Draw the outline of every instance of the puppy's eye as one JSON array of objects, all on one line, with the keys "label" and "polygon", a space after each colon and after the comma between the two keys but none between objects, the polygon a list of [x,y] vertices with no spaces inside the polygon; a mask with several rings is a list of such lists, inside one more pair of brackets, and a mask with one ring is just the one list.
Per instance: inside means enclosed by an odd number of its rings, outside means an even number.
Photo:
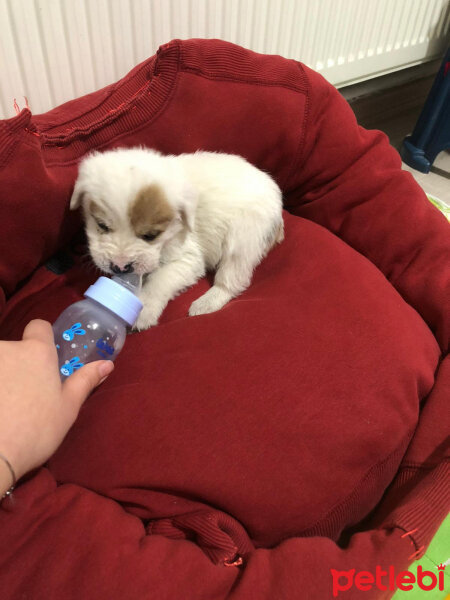
[{"label": "puppy's eye", "polygon": [[104,232],[106,233],[111,231],[110,229],[107,225],[102,222],[97,222],[98,227]]},{"label": "puppy's eye", "polygon": [[140,236],[142,240],[149,242],[154,240],[160,233],[161,232],[149,232]]}]

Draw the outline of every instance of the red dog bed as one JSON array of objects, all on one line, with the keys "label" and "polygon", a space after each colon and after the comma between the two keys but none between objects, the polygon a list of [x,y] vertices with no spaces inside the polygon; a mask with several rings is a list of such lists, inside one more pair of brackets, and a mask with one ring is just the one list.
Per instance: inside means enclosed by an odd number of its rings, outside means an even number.
[{"label": "red dog bed", "polygon": [[[19,339],[26,323],[35,316],[53,321],[66,305],[78,299],[95,276],[71,245],[70,255],[44,263],[73,239],[80,226],[79,215],[67,211],[79,160],[90,150],[143,145],[169,153],[210,150],[240,154],[275,177],[284,192],[286,238],[257,269],[251,287],[216,314],[188,318],[186,309],[210,285],[205,279],[170,303],[157,327],[129,337],[112,376],[89,398],[60,449],[45,467],[28,476],[0,509],[0,580],[3,599],[247,599],[359,597],[381,597],[375,568],[401,570],[422,553],[449,508],[448,452],[450,361],[447,355],[450,335],[450,229],[444,217],[430,204],[382,133],[359,128],[346,102],[321,76],[295,61],[257,54],[218,40],[174,40],[116,84],[35,117],[27,110],[0,124],[0,180],[3,216],[0,222],[0,285],[3,290],[0,338]],[[385,578],[386,595],[392,594],[392,584]]]}]

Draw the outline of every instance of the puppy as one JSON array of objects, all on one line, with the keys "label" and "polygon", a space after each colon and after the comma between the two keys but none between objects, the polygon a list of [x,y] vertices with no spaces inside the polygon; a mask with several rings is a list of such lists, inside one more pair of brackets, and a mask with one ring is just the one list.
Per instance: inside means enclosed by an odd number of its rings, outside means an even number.
[{"label": "puppy", "polygon": [[280,189],[270,176],[236,155],[205,152],[175,156],[165,156],[153,150],[137,148],[116,150],[90,155],[82,161],[70,204],[72,210],[82,205],[90,253],[96,266],[107,274],[133,272],[145,276],[140,298],[144,305],[134,329],[143,330],[155,325],[168,302],[203,276],[207,270],[216,270],[214,285],[191,305],[189,312],[191,316],[217,311],[249,286],[254,269],[273,246],[283,240],[282,197]]}]

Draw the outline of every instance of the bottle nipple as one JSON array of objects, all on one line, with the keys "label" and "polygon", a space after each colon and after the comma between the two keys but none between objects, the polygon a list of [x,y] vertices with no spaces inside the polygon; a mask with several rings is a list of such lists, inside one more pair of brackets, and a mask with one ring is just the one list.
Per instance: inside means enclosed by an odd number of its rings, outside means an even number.
[{"label": "bottle nipple", "polygon": [[142,283],[142,276],[135,273],[121,273],[123,274],[114,275],[111,279],[124,287],[137,296],[140,291]]}]

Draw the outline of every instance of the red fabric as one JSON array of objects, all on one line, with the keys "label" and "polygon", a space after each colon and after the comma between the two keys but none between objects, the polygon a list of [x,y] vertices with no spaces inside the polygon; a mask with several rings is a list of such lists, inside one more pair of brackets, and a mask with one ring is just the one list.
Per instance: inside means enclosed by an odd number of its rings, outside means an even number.
[{"label": "red fabric", "polygon": [[379,131],[368,131],[358,126],[353,113],[341,95],[318,74],[304,67],[309,79],[308,135],[302,150],[302,168],[295,169],[290,180],[287,204],[294,213],[312,220],[326,227],[368,258],[380,269],[408,303],[418,311],[431,328],[444,352],[448,352],[450,335],[450,290],[449,243],[448,227],[442,214],[426,200],[425,194],[415,182],[411,174],[400,169],[401,161],[399,154],[387,145],[387,137]]},{"label": "red fabric", "polygon": [[[5,223],[10,241],[0,259],[0,279],[7,294],[48,255],[56,250],[77,224],[65,217],[78,159],[90,149],[143,144],[173,153],[203,149],[238,153],[273,174],[284,190],[286,238],[257,269],[251,288],[216,314],[187,318],[188,305],[210,285],[205,279],[169,304],[158,327],[129,337],[113,374],[84,406],[77,422],[50,463],[17,489],[15,503],[4,501],[1,512],[0,579],[4,598],[233,598],[320,598],[333,597],[331,569],[375,572],[376,565],[406,568],[414,551],[422,551],[450,507],[447,445],[450,363],[441,354],[449,343],[449,228],[409,175],[401,172],[399,159],[381,133],[363,131],[338,93],[317,74],[293,61],[257,54],[218,40],[172,41],[118,84],[27,121],[25,131],[14,121],[2,146],[10,149],[0,180],[10,192]],[[1,338],[17,339],[30,317],[54,319],[65,306],[78,298],[94,276],[78,258],[74,267],[59,277],[42,268],[9,300],[0,325]],[[29,223],[29,240],[18,236],[17,206],[31,204],[30,215],[42,211],[42,228]],[[19,176],[38,183],[33,197],[17,184]],[[360,590],[353,587],[344,597],[360,598]],[[381,597],[376,588],[364,597]]]}]

